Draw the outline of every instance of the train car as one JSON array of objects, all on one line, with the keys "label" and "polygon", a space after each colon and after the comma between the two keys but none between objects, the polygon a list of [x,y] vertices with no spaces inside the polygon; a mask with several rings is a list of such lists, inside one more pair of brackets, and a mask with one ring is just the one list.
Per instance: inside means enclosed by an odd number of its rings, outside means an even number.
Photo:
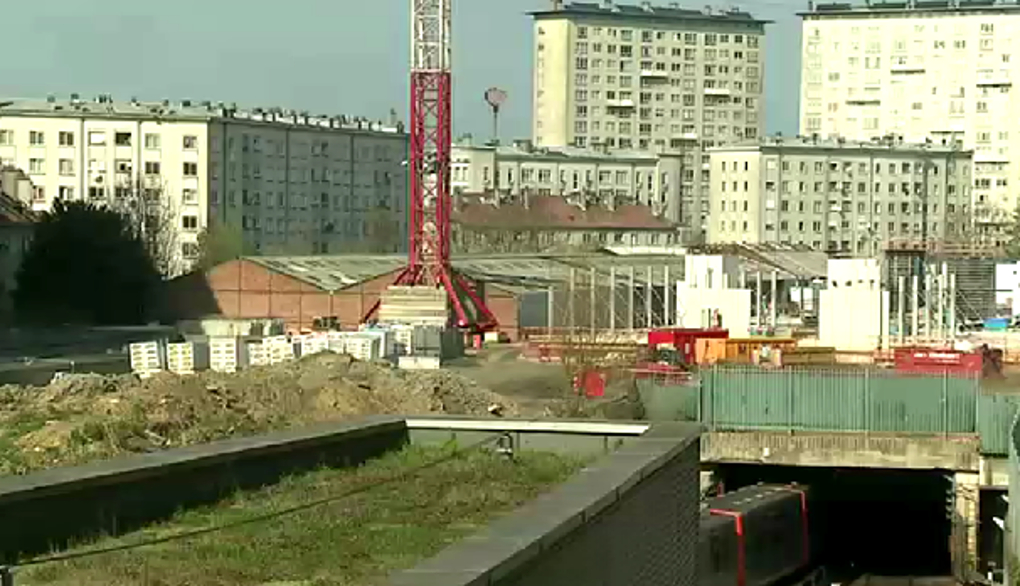
[{"label": "train car", "polygon": [[699,542],[699,586],[769,586],[808,568],[812,563],[813,550],[809,514],[809,493],[807,487],[778,485],[754,485],[710,499],[702,511]]}]

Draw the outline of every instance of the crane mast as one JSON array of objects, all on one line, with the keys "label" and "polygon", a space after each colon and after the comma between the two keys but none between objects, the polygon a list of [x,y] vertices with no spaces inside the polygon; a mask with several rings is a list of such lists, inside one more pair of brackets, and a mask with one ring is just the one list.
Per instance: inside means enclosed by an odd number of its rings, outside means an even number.
[{"label": "crane mast", "polygon": [[[408,264],[396,279],[394,285],[427,286],[445,289],[453,310],[456,326],[475,332],[483,332],[496,328],[496,320],[476,288],[452,268],[450,261],[452,201],[451,186],[451,153],[452,147],[451,120],[451,0],[411,0],[410,138],[409,179]],[[378,310],[380,303],[376,302],[362,320],[367,322]]]}]

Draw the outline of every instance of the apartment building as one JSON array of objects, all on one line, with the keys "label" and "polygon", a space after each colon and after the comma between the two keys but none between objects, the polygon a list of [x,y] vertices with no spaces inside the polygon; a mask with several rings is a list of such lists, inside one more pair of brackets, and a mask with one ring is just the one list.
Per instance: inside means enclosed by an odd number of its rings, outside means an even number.
[{"label": "apartment building", "polygon": [[241,229],[249,249],[259,253],[304,254],[348,252],[396,252],[406,248],[406,222],[408,138],[401,127],[342,117],[317,117],[276,108],[246,111],[213,102],[115,102],[107,95],[86,102],[75,95],[66,100],[0,102],[0,164],[22,168],[32,182],[31,206],[37,210],[47,210],[55,199],[115,202],[144,190],[148,196],[158,193],[177,226],[182,271],[198,254],[198,235],[212,220]]},{"label": "apartment building", "polygon": [[634,6],[604,1],[597,3],[554,3],[552,8],[531,13],[534,19],[534,67],[533,140],[538,147],[574,146],[683,152],[688,154],[681,186],[682,206],[670,210],[670,219],[700,233],[707,211],[703,205],[708,183],[703,148],[760,136],[764,127],[763,105],[764,33],[766,23],[745,12],[681,9],[676,3],[663,8],[646,2]]},{"label": "apartment building", "polygon": [[712,148],[710,152],[712,180],[708,239],[710,243],[786,244],[807,246],[815,250],[861,256],[874,256],[895,242],[921,242],[927,240],[960,240],[968,237],[972,223],[971,188],[973,177],[973,152],[950,146],[927,144],[907,144],[895,139],[856,142],[810,138],[785,139],[773,137],[750,143]]},{"label": "apartment building", "polygon": [[1020,184],[1020,130],[1011,123],[1020,117],[1020,102],[1013,87],[1020,50],[1020,5],[988,2],[871,3],[867,7],[847,4],[815,4],[803,17],[803,65],[800,124],[800,134],[839,135],[859,141],[894,133],[908,142],[962,143],[963,148],[974,151],[973,192],[976,224],[987,232],[1008,221],[1017,205],[1016,187]]},{"label": "apartment building", "polygon": [[653,154],[647,151],[630,151],[567,147],[535,147],[531,141],[517,141],[511,145],[472,145],[468,139],[455,143],[452,151],[451,184],[455,193],[474,194],[498,194],[505,201],[522,201],[524,196],[559,196],[572,200],[610,208],[628,205],[641,205],[649,207],[653,214],[666,217],[680,206],[680,189],[684,157],[678,153]]}]

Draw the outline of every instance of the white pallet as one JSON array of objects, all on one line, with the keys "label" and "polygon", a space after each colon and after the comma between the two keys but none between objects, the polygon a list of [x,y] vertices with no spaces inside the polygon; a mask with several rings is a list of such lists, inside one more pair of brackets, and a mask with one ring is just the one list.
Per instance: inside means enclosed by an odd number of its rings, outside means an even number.
[{"label": "white pallet", "polygon": [[167,370],[176,374],[193,374],[196,368],[195,353],[194,345],[185,341],[184,343],[168,343],[166,347],[167,363]]},{"label": "white pallet", "polygon": [[132,371],[139,373],[146,372],[156,372],[161,371],[164,367],[164,354],[161,345],[158,341],[134,343],[129,345],[130,364]]},{"label": "white pallet", "polygon": [[398,357],[398,368],[406,370],[437,370],[441,368],[441,360],[439,357],[425,356],[404,355]]},{"label": "white pallet", "polygon": [[376,336],[355,334],[347,338],[345,346],[347,354],[360,361],[373,361],[381,359],[381,339]]},{"label": "white pallet", "polygon": [[210,345],[210,369],[214,371],[228,373],[236,373],[239,365],[238,354],[238,340],[235,338],[211,338],[209,343]]},{"label": "white pallet", "polygon": [[249,364],[251,366],[265,366],[270,364],[268,348],[264,342],[261,341],[257,342],[247,342],[247,352]]},{"label": "white pallet", "polygon": [[301,357],[328,351],[330,349],[329,344],[329,338],[323,335],[310,335],[305,337],[300,341],[301,351]]},{"label": "white pallet", "polygon": [[294,360],[295,356],[293,343],[285,337],[281,336],[279,337],[267,338],[263,341],[267,346],[267,352],[270,364],[277,364],[289,361]]}]

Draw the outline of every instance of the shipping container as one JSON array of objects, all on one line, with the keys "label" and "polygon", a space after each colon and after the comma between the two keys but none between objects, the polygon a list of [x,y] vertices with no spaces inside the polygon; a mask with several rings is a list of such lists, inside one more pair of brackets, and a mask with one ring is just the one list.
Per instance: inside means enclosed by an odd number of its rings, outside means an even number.
[{"label": "shipping container", "polygon": [[904,373],[927,373],[934,374],[947,373],[951,375],[976,376],[981,374],[983,366],[983,358],[980,353],[964,352],[951,349],[915,347],[896,348],[894,355],[894,362],[896,371]]}]

